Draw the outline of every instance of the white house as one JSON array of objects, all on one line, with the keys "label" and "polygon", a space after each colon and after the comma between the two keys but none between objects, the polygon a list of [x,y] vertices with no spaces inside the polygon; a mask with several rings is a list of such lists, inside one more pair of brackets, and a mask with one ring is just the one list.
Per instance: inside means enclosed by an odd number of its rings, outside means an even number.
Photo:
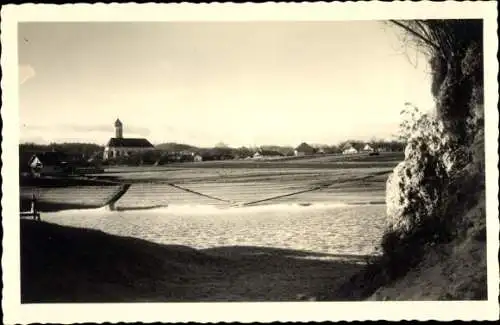
[{"label": "white house", "polygon": [[110,139],[105,147],[104,152],[103,159],[105,160],[122,156],[127,156],[134,153],[146,151],[155,149],[154,147],[147,139],[143,138],[123,138],[123,124],[118,118],[115,122],[115,137]]},{"label": "white house", "polygon": [[374,152],[374,149],[368,144],[366,144],[363,149],[364,152]]},{"label": "white house", "polygon": [[33,155],[30,159],[28,163],[31,171],[35,176],[48,175],[55,175],[64,173],[66,169],[67,163],[63,154],[58,152],[41,152]]},{"label": "white house", "polygon": [[343,154],[354,154],[358,153],[358,150],[353,147],[350,147],[348,148],[344,150],[343,149]]}]

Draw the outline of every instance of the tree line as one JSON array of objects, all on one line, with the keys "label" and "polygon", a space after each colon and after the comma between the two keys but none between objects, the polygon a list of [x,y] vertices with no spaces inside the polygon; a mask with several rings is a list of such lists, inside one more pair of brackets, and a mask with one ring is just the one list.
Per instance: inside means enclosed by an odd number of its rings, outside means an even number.
[{"label": "tree line", "polygon": [[[157,161],[162,159],[166,161],[187,161],[191,160],[190,153],[194,153],[198,154],[205,160],[219,160],[251,157],[259,150],[278,152],[284,156],[294,156],[294,148],[290,146],[266,145],[255,147],[239,146],[241,147],[216,146],[209,148],[198,147],[186,144],[176,143],[166,143],[155,146],[156,149],[148,153],[143,153],[136,158],[138,163],[144,160],[150,161]],[[103,156],[104,146],[91,143],[67,143],[53,143],[47,144],[23,143],[19,145],[19,150],[21,154],[51,151],[62,152],[75,159],[102,161]],[[374,149],[382,149],[388,151],[403,151],[405,144],[403,140],[378,140],[364,141],[352,139],[341,142],[335,145],[311,145],[319,152],[326,154],[340,154],[348,146],[352,146],[360,151],[368,142]]]},{"label": "tree line", "polygon": [[27,143],[23,143],[19,145],[19,149],[20,153],[32,153],[52,151],[58,152],[62,152],[78,160],[78,158],[87,160],[87,159],[91,158],[97,154],[104,151],[104,146],[99,145],[92,143],[78,143],[80,142],[70,143],[66,142],[62,143],[38,144],[29,142]]}]

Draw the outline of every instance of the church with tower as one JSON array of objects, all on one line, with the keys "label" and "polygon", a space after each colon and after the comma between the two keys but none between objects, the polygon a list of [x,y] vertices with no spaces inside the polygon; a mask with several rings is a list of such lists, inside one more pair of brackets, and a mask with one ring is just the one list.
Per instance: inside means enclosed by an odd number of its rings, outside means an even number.
[{"label": "church with tower", "polygon": [[130,155],[134,153],[141,152],[154,149],[154,147],[147,139],[143,138],[123,138],[123,125],[121,121],[117,119],[114,124],[115,128],[115,137],[111,138],[108,142],[104,150],[104,154],[103,156],[104,160],[115,158],[122,156],[126,156]]}]

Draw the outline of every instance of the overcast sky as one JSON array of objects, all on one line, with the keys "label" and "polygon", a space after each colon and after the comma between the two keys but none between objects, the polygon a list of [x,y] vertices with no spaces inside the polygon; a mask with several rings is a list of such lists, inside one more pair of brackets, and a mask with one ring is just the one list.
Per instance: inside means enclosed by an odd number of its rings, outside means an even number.
[{"label": "overcast sky", "polygon": [[21,140],[42,143],[54,141],[95,142],[103,145],[114,133],[113,123],[117,117],[124,123],[124,137],[146,137],[153,143],[178,142],[211,147],[221,141],[232,146],[274,144],[295,146],[304,141],[321,144],[334,144],[347,139],[387,138],[396,133],[404,103],[411,102],[425,110],[431,108],[430,81],[426,60],[404,46],[393,27],[377,21],[352,22],[257,22],[195,23],[185,22],[137,23],[19,23],[20,116]]}]

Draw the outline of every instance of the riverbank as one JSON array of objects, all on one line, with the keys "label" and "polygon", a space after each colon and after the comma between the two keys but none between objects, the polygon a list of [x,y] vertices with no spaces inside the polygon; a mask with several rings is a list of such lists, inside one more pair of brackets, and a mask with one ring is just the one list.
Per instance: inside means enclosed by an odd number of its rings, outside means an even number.
[{"label": "riverbank", "polygon": [[478,184],[483,190],[476,191],[464,191],[470,196],[457,207],[457,223],[453,238],[449,241],[441,242],[421,242],[405,248],[406,257],[395,261],[385,256],[375,259],[351,278],[336,292],[336,296],[348,300],[396,301],[465,300],[488,300],[486,224],[486,205],[484,184]]},{"label": "riverbank", "polygon": [[463,213],[463,219],[467,221],[460,234],[450,242],[436,245],[430,245],[425,248],[422,261],[404,276],[379,288],[367,300],[484,300],[488,299],[487,272],[486,218],[485,197],[484,191],[480,196],[479,203]]},{"label": "riverbank", "polygon": [[[357,256],[335,256],[331,254],[316,254],[297,250],[242,246],[218,247],[203,250],[184,246],[157,244],[135,238],[114,236],[100,231],[75,228],[28,220],[21,220],[21,295],[23,303],[46,302],[119,302],[154,301],[158,302],[193,301],[289,301],[312,300],[336,300],[335,293],[341,284],[361,269],[364,258]],[[320,257],[337,258],[321,261]]]}]

